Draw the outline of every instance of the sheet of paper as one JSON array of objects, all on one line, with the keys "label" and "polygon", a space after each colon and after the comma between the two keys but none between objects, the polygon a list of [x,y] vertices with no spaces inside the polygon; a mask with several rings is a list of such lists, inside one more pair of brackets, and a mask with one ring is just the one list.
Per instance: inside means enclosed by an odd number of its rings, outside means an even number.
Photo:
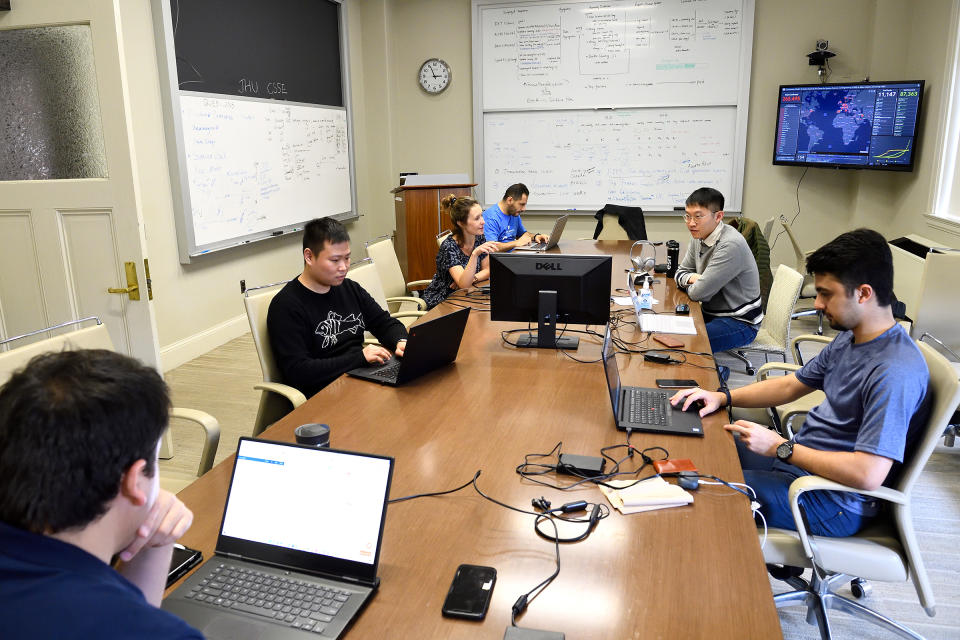
[{"label": "sheet of paper", "polygon": [[696,335],[696,330],[693,319],[689,316],[680,316],[674,315],[645,313],[637,315],[640,325],[642,331],[684,335]]}]

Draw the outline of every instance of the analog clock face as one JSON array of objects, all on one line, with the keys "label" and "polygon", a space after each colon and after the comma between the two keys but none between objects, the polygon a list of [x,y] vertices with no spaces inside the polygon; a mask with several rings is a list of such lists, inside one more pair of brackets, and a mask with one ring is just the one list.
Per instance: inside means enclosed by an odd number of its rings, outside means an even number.
[{"label": "analog clock face", "polygon": [[420,69],[418,76],[420,86],[427,92],[433,94],[437,94],[448,88],[451,78],[451,71],[449,65],[442,60],[436,59],[430,59],[423,63]]}]

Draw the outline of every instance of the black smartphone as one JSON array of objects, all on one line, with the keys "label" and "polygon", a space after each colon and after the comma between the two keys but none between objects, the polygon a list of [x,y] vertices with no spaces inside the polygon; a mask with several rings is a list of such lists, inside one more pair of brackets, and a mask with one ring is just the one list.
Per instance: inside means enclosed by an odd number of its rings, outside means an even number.
[{"label": "black smartphone", "polygon": [[174,544],[173,553],[166,583],[166,587],[169,587],[202,561],[202,552],[198,550],[192,549],[179,544]]},{"label": "black smartphone", "polygon": [[442,608],[442,615],[449,617],[455,617],[476,620],[483,620],[486,614],[496,580],[496,570],[491,567],[465,564],[461,564],[457,569]]},{"label": "black smartphone", "polygon": [[657,387],[663,389],[674,389],[693,388],[698,386],[698,384],[695,380],[689,379],[657,379],[656,382]]}]

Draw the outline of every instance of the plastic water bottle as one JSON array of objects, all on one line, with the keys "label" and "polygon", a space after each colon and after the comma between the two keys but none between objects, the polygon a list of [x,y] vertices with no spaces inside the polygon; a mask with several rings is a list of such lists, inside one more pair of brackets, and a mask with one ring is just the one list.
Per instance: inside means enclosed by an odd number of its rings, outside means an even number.
[{"label": "plastic water bottle", "polygon": [[639,297],[639,305],[640,309],[645,309],[649,310],[652,309],[653,301],[652,291],[650,290],[648,278],[644,280]]}]

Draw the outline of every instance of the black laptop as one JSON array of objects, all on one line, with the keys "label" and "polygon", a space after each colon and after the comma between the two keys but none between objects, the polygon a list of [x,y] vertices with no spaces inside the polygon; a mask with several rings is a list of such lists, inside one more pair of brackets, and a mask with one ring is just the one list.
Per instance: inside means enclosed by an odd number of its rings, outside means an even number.
[{"label": "black laptop", "polygon": [[240,437],[215,555],[163,601],[162,607],[198,629],[210,640],[339,638],[379,586],[377,571],[394,460],[387,457]]},{"label": "black laptop", "polygon": [[614,418],[618,429],[643,432],[666,433],[686,435],[703,436],[702,422],[697,412],[684,412],[671,406],[669,399],[673,392],[652,388],[622,386],[609,324],[608,323],[603,343],[602,358],[611,400]]},{"label": "black laptop", "polygon": [[402,357],[393,357],[384,364],[357,368],[347,372],[349,375],[393,386],[401,385],[451,362],[456,359],[470,309],[464,308],[434,319],[416,324],[408,329],[409,337]]}]

